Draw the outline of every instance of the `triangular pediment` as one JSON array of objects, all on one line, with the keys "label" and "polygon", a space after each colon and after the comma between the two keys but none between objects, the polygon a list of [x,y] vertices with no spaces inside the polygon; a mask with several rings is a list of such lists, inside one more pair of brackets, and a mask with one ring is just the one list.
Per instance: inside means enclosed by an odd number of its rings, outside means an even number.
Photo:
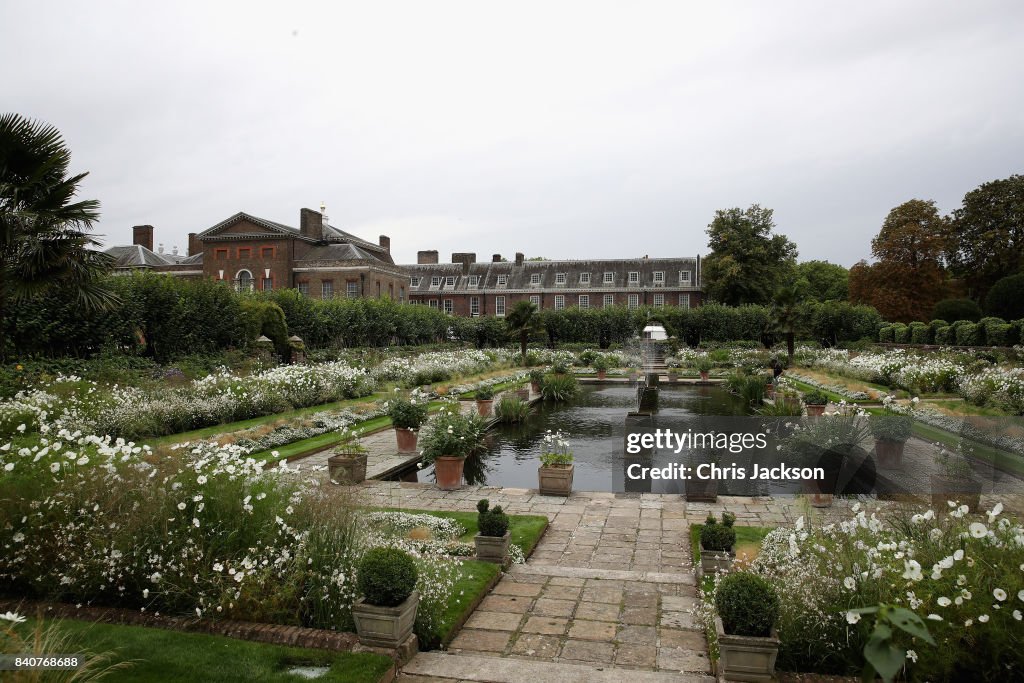
[{"label": "triangular pediment", "polygon": [[198,234],[199,239],[222,237],[236,238],[241,237],[279,237],[283,236],[298,237],[300,232],[295,228],[247,214],[240,212]]}]

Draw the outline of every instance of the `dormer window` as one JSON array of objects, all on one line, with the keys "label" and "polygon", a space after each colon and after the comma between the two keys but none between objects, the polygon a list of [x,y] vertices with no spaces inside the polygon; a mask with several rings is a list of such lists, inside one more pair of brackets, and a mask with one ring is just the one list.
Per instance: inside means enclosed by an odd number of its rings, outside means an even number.
[{"label": "dormer window", "polygon": [[690,271],[686,270],[679,270],[679,281],[681,285],[689,285],[691,279],[690,275]]},{"label": "dormer window", "polygon": [[556,273],[555,282],[558,285],[562,285],[566,284],[567,277],[565,273]]},{"label": "dormer window", "polygon": [[454,287],[455,283],[455,277],[451,276],[449,276],[445,278],[445,287]]},{"label": "dormer window", "polygon": [[419,287],[421,282],[421,277],[411,277],[410,280],[410,287]]},{"label": "dormer window", "polygon": [[539,285],[541,282],[541,275],[538,273],[533,273],[530,277],[530,285]]},{"label": "dormer window", "polygon": [[580,274],[580,284],[585,285],[589,285],[591,282],[591,273],[585,272]]},{"label": "dormer window", "polygon": [[653,274],[653,279],[655,286],[663,286],[665,279],[665,273],[662,271],[655,271]]},{"label": "dormer window", "polygon": [[431,276],[430,288],[437,288],[440,286],[441,280],[440,276]]},{"label": "dormer window", "polygon": [[497,275],[497,286],[503,287],[507,286],[508,276],[507,274]]},{"label": "dormer window", "polygon": [[468,283],[469,288],[477,288],[479,284],[479,276],[475,275],[471,275],[473,276],[469,276]]},{"label": "dormer window", "polygon": [[639,284],[640,278],[640,273],[637,271],[630,271],[628,274],[628,281],[630,285],[634,285]]},{"label": "dormer window", "polygon": [[603,280],[604,284],[614,284],[614,272],[604,272]]}]

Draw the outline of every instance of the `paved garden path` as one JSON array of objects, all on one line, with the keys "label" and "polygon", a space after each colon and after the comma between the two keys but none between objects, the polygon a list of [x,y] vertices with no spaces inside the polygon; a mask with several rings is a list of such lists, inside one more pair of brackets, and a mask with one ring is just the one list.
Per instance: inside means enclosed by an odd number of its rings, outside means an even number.
[{"label": "paved garden path", "polygon": [[[445,493],[428,484],[369,482],[361,488],[368,504],[393,507],[473,511],[476,501],[484,496],[514,514],[545,514],[552,523],[527,564],[513,566],[481,604],[445,652],[420,652],[403,670],[399,678],[403,683],[439,683],[452,680],[510,683],[537,683],[549,681],[621,681],[624,675],[636,683],[680,681],[713,682],[705,637],[688,612],[697,597],[689,541],[689,524],[702,522],[710,509],[735,511],[740,524],[774,525],[795,520],[802,512],[798,503],[747,498],[724,498],[716,505],[688,505],[677,495],[645,494],[629,496],[582,492],[567,498],[547,497],[525,489],[470,487]],[[843,502],[828,513],[846,513]]]}]

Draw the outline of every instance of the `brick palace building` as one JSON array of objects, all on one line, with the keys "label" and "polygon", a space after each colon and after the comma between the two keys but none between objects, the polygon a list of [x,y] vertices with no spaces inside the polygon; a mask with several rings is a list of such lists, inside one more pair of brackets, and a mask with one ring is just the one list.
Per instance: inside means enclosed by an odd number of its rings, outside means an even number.
[{"label": "brick palace building", "polygon": [[115,259],[115,272],[153,271],[191,278],[205,277],[228,283],[240,290],[267,290],[293,288],[310,297],[390,298],[401,303],[426,305],[461,316],[502,316],[520,300],[529,300],[544,309],[656,306],[696,307],[702,303],[700,257],[611,259],[607,260],[526,260],[520,252],[509,262],[496,253],[489,262],[477,262],[475,253],[452,253],[451,263],[439,263],[438,251],[418,251],[417,264],[395,265],[390,252],[390,239],[383,234],[375,244],[330,225],[322,206],[320,212],[301,208],[298,229],[240,212],[199,233],[189,233],[188,254],[165,253],[162,245],[154,252],[154,227],[134,226],[132,245],[110,247],[105,251]]}]

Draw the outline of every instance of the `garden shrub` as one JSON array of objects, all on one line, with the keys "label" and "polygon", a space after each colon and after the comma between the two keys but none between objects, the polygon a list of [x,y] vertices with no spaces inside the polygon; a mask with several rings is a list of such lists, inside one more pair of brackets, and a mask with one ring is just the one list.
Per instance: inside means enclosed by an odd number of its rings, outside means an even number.
[{"label": "garden shrub", "polygon": [[576,396],[579,390],[579,383],[575,376],[567,374],[552,373],[545,373],[541,380],[541,395],[544,401],[565,402]]},{"label": "garden shrub", "polygon": [[1003,347],[1013,345],[1012,336],[1011,336],[1014,329],[1010,324],[1004,323],[991,323],[985,327],[985,343],[992,346],[999,346]]},{"label": "garden shrub", "polygon": [[910,337],[910,343],[917,344],[930,344],[930,329],[927,324],[920,322],[914,322],[909,325]]},{"label": "garden shrub", "polygon": [[510,522],[509,518],[500,505],[490,509],[488,499],[482,499],[477,503],[478,519],[478,530],[482,536],[495,537],[503,537],[508,530]]},{"label": "garden shrub", "polygon": [[939,345],[955,345],[955,329],[950,326],[943,326],[935,329],[934,342]]},{"label": "garden shrub", "polygon": [[931,343],[935,343],[935,334],[938,329],[942,327],[946,327],[950,324],[946,321],[941,319],[934,319],[929,323],[930,335]]},{"label": "garden shrub", "polygon": [[418,571],[415,563],[409,554],[397,548],[381,547],[367,551],[359,563],[357,577],[358,589],[370,605],[385,607],[395,607],[404,602],[415,590],[418,578]]},{"label": "garden shrub", "polygon": [[981,309],[976,302],[970,299],[962,298],[957,299],[946,299],[938,302],[935,307],[932,314],[932,318],[953,321],[965,320],[971,322],[977,322],[983,315]]},{"label": "garden shrub", "polygon": [[879,343],[894,343],[895,337],[895,329],[893,325],[885,325],[879,329]]},{"label": "garden shrub", "polygon": [[428,417],[429,406],[426,400],[415,402],[409,399],[400,398],[391,401],[388,407],[388,412],[394,427],[408,429],[418,429]]},{"label": "garden shrub", "polygon": [[722,621],[724,630],[727,634],[754,637],[765,637],[770,635],[779,615],[779,599],[774,587],[764,578],[748,572],[737,572],[725,576],[718,584],[715,596],[715,608]]},{"label": "garden shrub", "polygon": [[1001,317],[1007,319],[1015,319],[1024,317],[1024,272],[1002,278],[995,283],[989,291],[985,299],[985,310],[988,315]]},{"label": "garden shrub", "polygon": [[729,552],[735,546],[736,534],[733,524],[735,516],[728,513],[723,513],[723,520],[720,525],[715,517],[709,514],[700,530],[700,542],[702,549],[712,551]]},{"label": "garden shrub", "polygon": [[895,323],[893,327],[894,342],[898,344],[906,344],[910,343],[910,329],[907,325],[900,323]]},{"label": "garden shrub", "polygon": [[983,336],[984,332],[983,328],[974,323],[966,322],[956,328],[956,342],[958,346],[977,346],[985,344]]}]

